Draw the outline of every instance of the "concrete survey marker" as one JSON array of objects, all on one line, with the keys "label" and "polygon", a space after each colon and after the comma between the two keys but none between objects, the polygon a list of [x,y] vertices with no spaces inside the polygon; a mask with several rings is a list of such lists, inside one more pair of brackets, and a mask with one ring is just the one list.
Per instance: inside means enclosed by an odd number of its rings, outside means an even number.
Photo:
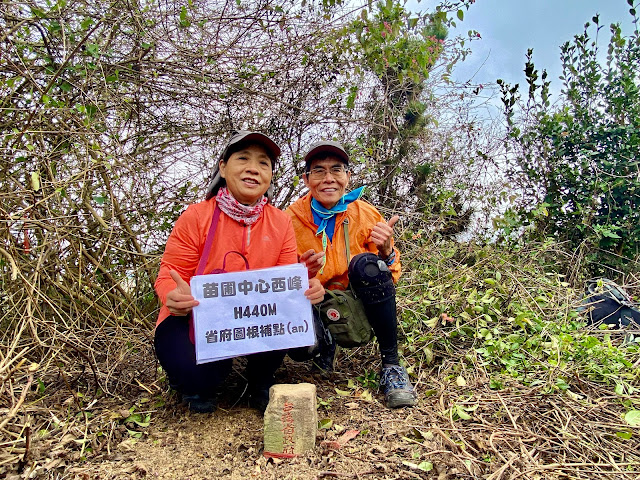
[{"label": "concrete survey marker", "polygon": [[311,450],[315,447],[317,428],[316,391],[315,385],[309,383],[293,384],[277,384],[271,387],[269,403],[264,415],[264,455],[269,457],[284,458],[291,458]]}]

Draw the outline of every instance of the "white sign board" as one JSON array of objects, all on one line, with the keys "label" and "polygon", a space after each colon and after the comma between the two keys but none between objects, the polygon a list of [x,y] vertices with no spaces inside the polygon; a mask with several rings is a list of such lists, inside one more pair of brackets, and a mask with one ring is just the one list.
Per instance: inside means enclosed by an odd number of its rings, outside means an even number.
[{"label": "white sign board", "polygon": [[195,276],[190,281],[192,294],[200,303],[193,310],[196,360],[198,364],[260,352],[312,345],[315,341],[312,307],[304,293],[308,288],[308,275],[306,267],[300,263],[263,269]]}]

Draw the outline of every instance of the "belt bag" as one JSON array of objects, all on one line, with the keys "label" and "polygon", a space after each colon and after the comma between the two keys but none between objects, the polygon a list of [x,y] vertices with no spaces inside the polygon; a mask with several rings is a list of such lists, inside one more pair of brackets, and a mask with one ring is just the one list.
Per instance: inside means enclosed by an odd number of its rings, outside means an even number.
[{"label": "belt bag", "polygon": [[366,344],[372,340],[373,332],[365,313],[362,301],[354,296],[353,292],[349,290],[345,291],[337,290],[327,290],[327,294],[323,302],[316,307],[318,309],[320,318],[331,334],[336,343],[342,347],[349,348],[353,348]]}]

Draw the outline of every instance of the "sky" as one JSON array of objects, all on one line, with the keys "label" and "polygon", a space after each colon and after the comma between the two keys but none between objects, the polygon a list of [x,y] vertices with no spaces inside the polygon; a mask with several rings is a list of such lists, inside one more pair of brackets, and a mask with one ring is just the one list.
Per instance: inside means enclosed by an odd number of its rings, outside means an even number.
[{"label": "sky", "polygon": [[[629,35],[634,27],[626,0],[476,0],[469,10],[465,10],[464,20],[458,22],[458,28],[450,33],[450,37],[460,34],[466,36],[469,30],[477,30],[482,38],[471,43],[472,54],[461,64],[456,67],[454,78],[462,82],[469,80],[476,85],[495,82],[499,77],[511,84],[518,83],[522,86],[526,84],[523,71],[527,49],[533,47],[533,61],[538,70],[546,69],[552,82],[551,91],[559,92],[560,84],[558,77],[561,73],[560,46],[585,30],[584,26],[597,12],[600,16],[600,25],[605,26],[600,31],[599,44],[605,55],[610,35],[609,24],[620,23],[625,35]],[[422,8],[431,11],[439,2],[435,0],[411,0],[407,4],[408,10],[417,11]]]}]

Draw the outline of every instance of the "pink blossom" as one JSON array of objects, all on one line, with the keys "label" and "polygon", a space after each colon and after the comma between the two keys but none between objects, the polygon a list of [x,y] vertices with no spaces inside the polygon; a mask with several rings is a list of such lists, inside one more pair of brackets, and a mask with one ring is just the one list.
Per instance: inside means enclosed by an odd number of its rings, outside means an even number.
[{"label": "pink blossom", "polygon": [[442,313],[441,316],[442,319],[449,323],[451,323],[455,322],[455,318],[450,316],[446,313]]}]

